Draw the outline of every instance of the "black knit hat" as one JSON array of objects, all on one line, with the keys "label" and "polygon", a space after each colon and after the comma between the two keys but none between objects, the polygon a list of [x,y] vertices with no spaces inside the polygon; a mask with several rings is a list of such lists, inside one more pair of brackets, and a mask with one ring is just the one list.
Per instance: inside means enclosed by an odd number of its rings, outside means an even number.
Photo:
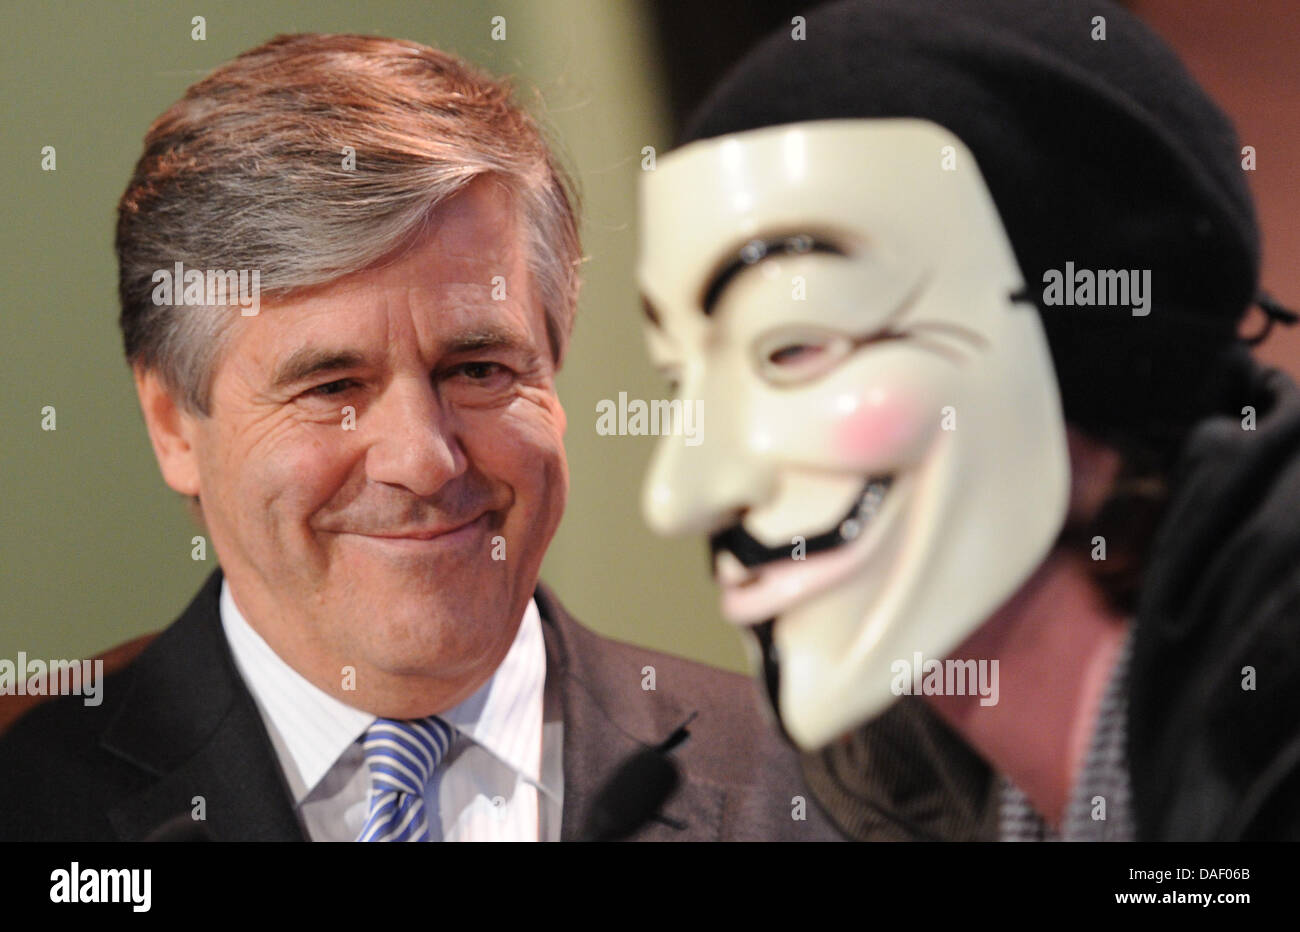
[{"label": "black knit hat", "polygon": [[[806,14],[806,39],[793,38],[791,25],[770,36],[729,73],[687,125],[684,142],[778,124],[836,118],[919,117],[944,125],[970,148],[991,191],[1051,344],[1068,420],[1101,436],[1135,435],[1164,447],[1215,404],[1233,361],[1244,356],[1235,329],[1256,292],[1259,261],[1258,233],[1234,129],[1160,38],[1124,9],[1106,0],[857,0],[815,8]],[[1151,312],[1142,318],[1116,308],[1043,306],[1043,273],[1066,268],[1067,260],[1077,269],[1151,270]],[[1105,39],[1095,38],[1097,16],[1104,17]]]}]

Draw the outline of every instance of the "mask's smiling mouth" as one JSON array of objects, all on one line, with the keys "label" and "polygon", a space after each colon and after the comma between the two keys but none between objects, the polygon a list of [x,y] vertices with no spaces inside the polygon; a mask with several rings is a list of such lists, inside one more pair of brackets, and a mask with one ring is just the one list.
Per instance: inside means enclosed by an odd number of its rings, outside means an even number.
[{"label": "mask's smiling mouth", "polygon": [[[842,545],[858,537],[878,512],[893,481],[893,476],[871,477],[844,516],[830,529],[806,538],[804,553],[810,556]],[[763,544],[745,530],[742,523],[738,523],[725,530],[714,534],[710,539],[711,552],[715,559],[720,552],[728,552],[744,567],[753,568],[768,563],[792,558],[793,544],[770,547]]]},{"label": "mask's smiling mouth", "polygon": [[791,605],[839,581],[874,550],[870,540],[878,535],[869,533],[886,503],[895,484],[894,475],[871,477],[853,503],[834,526],[806,538],[799,552],[793,542],[772,548],[757,540],[739,523],[711,536],[710,543],[715,577],[722,588],[722,613],[733,623],[751,625],[777,616]]}]

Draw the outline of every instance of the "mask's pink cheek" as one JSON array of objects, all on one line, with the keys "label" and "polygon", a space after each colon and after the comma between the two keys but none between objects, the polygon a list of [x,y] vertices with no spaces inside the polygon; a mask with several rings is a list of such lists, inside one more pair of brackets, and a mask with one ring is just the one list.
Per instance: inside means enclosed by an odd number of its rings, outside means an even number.
[{"label": "mask's pink cheek", "polygon": [[927,419],[915,404],[896,398],[882,400],[874,404],[865,404],[852,414],[840,420],[834,427],[833,440],[837,454],[844,461],[866,469],[902,465],[915,457],[927,434]]}]

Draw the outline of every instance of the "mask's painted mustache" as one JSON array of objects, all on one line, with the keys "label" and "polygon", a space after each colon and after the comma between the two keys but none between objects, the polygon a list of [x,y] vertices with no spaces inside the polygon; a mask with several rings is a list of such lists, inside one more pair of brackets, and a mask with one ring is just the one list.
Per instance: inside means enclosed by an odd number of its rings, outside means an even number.
[{"label": "mask's painted mustache", "polygon": [[[892,482],[892,476],[870,478],[860,495],[844,517],[839,520],[834,528],[805,539],[804,554],[810,555],[838,547],[856,538],[879,509],[881,503]],[[746,531],[741,521],[710,536],[710,560],[715,561],[719,551],[729,551],[744,567],[751,568],[768,563],[791,558],[794,542],[776,547],[766,546]]]}]

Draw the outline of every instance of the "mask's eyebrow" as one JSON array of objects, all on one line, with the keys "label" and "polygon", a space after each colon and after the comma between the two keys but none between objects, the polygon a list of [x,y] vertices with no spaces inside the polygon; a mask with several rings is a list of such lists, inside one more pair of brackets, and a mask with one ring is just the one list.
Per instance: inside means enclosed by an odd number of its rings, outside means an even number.
[{"label": "mask's eyebrow", "polygon": [[806,234],[751,239],[740,248],[735,257],[722,266],[710,279],[704,290],[701,307],[706,316],[711,315],[723,292],[741,272],[775,256],[800,254],[816,252],[846,257],[846,250],[833,242]]},{"label": "mask's eyebrow", "polygon": [[662,323],[658,313],[647,297],[642,296],[642,310],[644,315],[652,326],[656,328],[662,328]]}]

